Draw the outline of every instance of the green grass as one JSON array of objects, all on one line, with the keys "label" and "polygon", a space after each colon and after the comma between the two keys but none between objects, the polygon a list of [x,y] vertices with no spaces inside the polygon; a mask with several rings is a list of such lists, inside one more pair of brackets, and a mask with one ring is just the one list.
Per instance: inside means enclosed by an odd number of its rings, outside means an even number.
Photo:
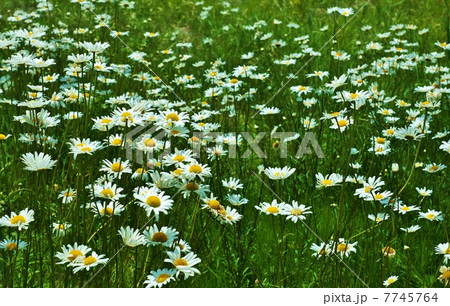
[{"label": "green grass", "polygon": [[[281,114],[265,116],[255,115],[254,105],[266,103],[308,60],[308,55],[297,60],[296,65],[284,66],[273,64],[285,55],[303,51],[293,38],[309,34],[308,46],[317,52],[351,17],[327,14],[327,8],[334,6],[351,7],[356,11],[367,1],[300,1],[229,1],[240,10],[224,15],[219,12],[225,9],[220,2],[205,0],[205,4],[196,6],[194,1],[135,1],[135,9],[127,10],[112,4],[96,4],[95,14],[111,14],[110,29],[129,33],[122,42],[111,37],[109,28],[95,29],[94,14],[66,1],[53,0],[54,11],[43,13],[31,23],[49,26],[44,42],[58,37],[50,32],[64,22],[73,40],[109,42],[110,46],[104,54],[108,64],[131,64],[131,77],[108,73],[118,83],[111,85],[99,84],[92,96],[93,109],[89,110],[81,97],[79,103],[68,103],[67,109],[46,107],[53,116],[81,110],[84,118],[72,121],[61,119],[59,126],[46,129],[46,134],[58,140],[55,149],[19,142],[20,133],[36,133],[36,128],[13,120],[13,116],[23,115],[28,108],[0,103],[0,134],[13,136],[0,143],[0,217],[28,208],[35,210],[35,220],[27,230],[18,231],[14,228],[0,227],[0,240],[19,237],[28,243],[28,247],[19,251],[0,250],[0,287],[81,287],[103,266],[73,274],[70,267],[58,264],[54,255],[65,245],[79,242],[110,258],[124,245],[116,232],[122,225],[139,229],[150,220],[141,208],[134,204],[133,189],[143,184],[125,175],[116,181],[127,196],[119,202],[127,208],[119,217],[97,218],[83,206],[94,200],[85,188],[103,174],[99,170],[104,159],[125,158],[125,150],[110,146],[91,155],[81,155],[75,160],[69,152],[68,140],[79,137],[102,141],[107,133],[92,130],[93,118],[108,115],[116,107],[104,102],[109,98],[131,93],[152,99],[145,91],[160,86],[132,80],[135,73],[151,73],[144,64],[131,61],[128,57],[132,50],[146,52],[149,66],[196,113],[205,108],[200,102],[207,101],[210,108],[221,112],[205,121],[220,124],[220,132],[267,132],[259,145],[269,158],[261,159],[254,154],[246,159],[222,157],[211,162],[204,151],[198,161],[212,167],[212,176],[205,181],[221,204],[227,205],[221,181],[230,177],[239,178],[244,185],[241,195],[250,201],[237,209],[243,218],[235,224],[225,226],[216,221],[208,211],[199,208],[203,202],[197,194],[184,199],[174,187],[165,191],[174,199],[174,208],[155,224],[175,227],[202,261],[197,267],[202,274],[167,285],[181,287],[363,287],[354,272],[370,287],[381,287],[389,276],[398,274],[399,280],[392,287],[443,287],[437,279],[444,257],[435,254],[434,247],[448,241],[449,186],[445,170],[431,175],[413,166],[415,162],[448,164],[448,153],[439,149],[441,142],[449,138],[431,139],[435,134],[448,129],[449,117],[448,94],[442,95],[439,115],[429,116],[431,133],[419,141],[391,140],[391,154],[376,156],[370,151],[371,138],[379,136],[389,126],[403,127],[409,124],[406,111],[390,102],[385,107],[395,110],[398,123],[386,124],[374,105],[348,112],[356,122],[342,133],[329,128],[332,122],[319,120],[323,112],[329,113],[351,107],[349,102],[337,103],[327,94],[309,93],[320,102],[308,109],[298,100],[288,87],[306,85],[317,89],[352,68],[372,62],[390,54],[380,51],[365,52],[365,45],[373,40],[388,48],[390,39],[379,39],[376,34],[387,32],[393,24],[415,24],[419,29],[407,32],[402,38],[419,45],[404,48],[420,55],[437,51],[447,53],[434,64],[449,67],[449,53],[433,45],[436,41],[449,42],[448,7],[446,1],[371,1],[304,69],[267,106],[280,108]],[[150,271],[171,266],[162,247],[139,246],[135,248],[126,247],[89,282],[88,287],[141,287]],[[381,177],[386,183],[382,190],[391,191],[409,205],[420,205],[422,212],[434,209],[446,214],[440,223],[417,218],[416,211],[402,216],[377,202],[366,202],[352,195],[360,183],[321,189],[315,187],[317,174],[342,173]],[[246,78],[240,94],[247,93],[251,87],[258,89],[251,99],[235,103],[238,115],[230,118],[227,108],[234,103],[221,100],[223,96],[208,99],[203,92],[211,86],[204,76],[206,69],[219,58],[226,62],[219,70],[230,74],[235,67],[246,64],[258,66],[257,72],[271,74],[264,82]],[[393,74],[367,78],[368,83],[358,88],[348,83],[342,91],[368,90],[371,83],[376,82],[386,97],[396,97],[413,104],[424,101],[425,94],[414,92],[414,88],[436,82],[436,75],[426,74],[425,67],[433,64],[423,61],[411,71],[397,70]],[[280,149],[268,135],[277,126],[279,131],[306,133],[300,118],[307,116],[317,119],[318,126],[312,129],[325,155],[324,160],[312,155],[295,158],[301,138],[288,144],[288,159],[279,159]],[[41,85],[40,72],[33,74],[21,68],[15,71],[0,71],[1,100],[26,101],[27,85]],[[297,201],[313,208],[305,221],[312,231],[300,222],[294,223],[281,217],[261,214],[253,207],[262,202],[271,202],[276,198],[266,184],[285,202]],[[312,256],[311,244],[320,242],[315,233],[325,241],[342,237],[358,242],[355,253],[344,259],[351,271],[334,256],[318,258]],[[3,62],[21,49],[40,54],[45,59],[53,58],[57,63],[44,71],[64,75],[68,55],[86,52],[73,46],[67,49],[40,50],[22,43],[17,50],[0,49],[0,58]],[[8,22],[7,18],[20,8],[30,13],[35,7],[34,1],[4,1],[0,2],[1,32],[32,28],[25,23]],[[52,170],[28,172],[20,159],[22,154],[35,151],[49,153],[58,163]],[[261,174],[265,184],[255,175],[258,165],[296,168],[295,174],[283,181],[274,181]],[[176,56],[191,54],[185,68],[177,68],[178,59],[160,66],[168,56],[158,51],[171,48]],[[192,90],[175,84],[173,79],[186,74],[193,75],[203,87]],[[254,40],[255,32],[243,28],[261,20],[268,23],[258,31],[274,34],[268,41]],[[74,204],[62,204],[57,194],[70,187],[78,190]],[[73,224],[64,237],[57,237],[51,230],[52,223],[61,221]],[[351,53],[351,60],[344,62],[334,61],[330,54],[334,49]],[[377,227],[366,215],[387,212],[391,217]],[[328,71],[331,76],[322,82],[305,76],[317,70]],[[67,83],[59,81],[46,85],[49,94],[60,91]],[[73,78],[75,88],[81,83],[94,83],[94,74],[90,72],[82,79]],[[387,259],[380,249],[388,245],[396,250],[395,258]],[[399,229],[418,223],[422,228],[417,233],[407,234]],[[422,200],[415,187],[432,188],[432,195]],[[186,140],[176,138],[171,146],[184,149],[191,147]],[[282,39],[288,43],[284,48],[270,46],[271,39]],[[162,98],[175,102],[177,98],[170,90],[163,90]],[[200,20],[200,13],[205,6],[213,6],[208,18]],[[79,37],[72,32],[78,27],[90,29],[89,33]],[[144,32],[160,32],[160,37],[153,39],[143,37]],[[175,45],[181,42],[192,42],[192,49],[183,49]],[[242,61],[241,54],[255,52],[254,59]],[[358,162],[363,166],[358,170],[349,169],[348,162]],[[129,130],[116,127],[110,134],[125,133]],[[196,61],[206,61],[205,67],[191,67]],[[300,29],[287,28],[289,22],[299,23]],[[238,152],[242,153],[250,146],[244,141]],[[373,28],[364,34],[360,28],[370,24]],[[398,173],[391,170],[391,163],[399,163]],[[427,27],[429,33],[418,35],[417,30]],[[357,155],[349,155],[352,146],[361,152]],[[206,37],[212,38],[212,44],[202,42]],[[282,21],[281,25],[272,24],[274,19]],[[133,162],[133,171],[142,166]],[[327,31],[319,30],[326,25],[330,26]]]}]

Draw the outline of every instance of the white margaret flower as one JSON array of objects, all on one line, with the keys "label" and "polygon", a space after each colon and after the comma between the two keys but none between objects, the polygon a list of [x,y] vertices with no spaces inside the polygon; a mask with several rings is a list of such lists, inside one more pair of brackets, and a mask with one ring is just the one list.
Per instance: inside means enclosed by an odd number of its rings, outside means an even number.
[{"label": "white margaret flower", "polygon": [[56,161],[52,160],[50,155],[49,155],[42,153],[35,152],[33,155],[33,153],[29,153],[23,154],[21,158],[25,165],[26,165],[25,170],[33,171],[37,171],[51,169],[56,165]]}]

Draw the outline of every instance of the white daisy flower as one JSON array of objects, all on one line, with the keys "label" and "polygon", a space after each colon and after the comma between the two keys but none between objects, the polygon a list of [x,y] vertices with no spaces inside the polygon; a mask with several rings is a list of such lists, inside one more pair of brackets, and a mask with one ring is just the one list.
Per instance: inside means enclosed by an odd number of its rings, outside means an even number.
[{"label": "white daisy flower", "polygon": [[146,229],[143,233],[146,246],[162,245],[169,248],[178,237],[178,233],[174,228],[163,226],[160,230],[156,224]]},{"label": "white daisy flower", "polygon": [[196,265],[202,261],[192,252],[189,253],[182,257],[181,250],[177,247],[173,252],[167,251],[168,258],[163,261],[173,264],[177,271],[176,275],[178,276],[180,273],[184,273],[184,279],[185,279],[196,274],[200,274],[200,271],[194,267]]},{"label": "white daisy flower", "polygon": [[35,152],[34,154],[32,153],[27,153],[22,155],[21,159],[24,163],[26,167],[25,166],[25,170],[32,171],[37,171],[51,169],[56,165],[57,161],[52,160],[50,155],[42,153]]},{"label": "white daisy flower", "polygon": [[266,214],[269,215],[274,215],[274,216],[282,214],[285,204],[284,202],[278,204],[276,200],[273,200],[271,203],[263,202],[258,205],[260,206],[255,206],[255,208],[261,212]]},{"label": "white daisy flower", "polygon": [[129,165],[130,162],[127,160],[123,160],[122,162],[121,158],[114,158],[112,162],[108,160],[107,159],[103,160],[103,164],[101,168],[100,167],[100,171],[106,172],[115,176],[119,179],[121,178],[122,174],[127,173],[131,173],[132,171]]},{"label": "white daisy flower", "polygon": [[154,187],[150,188],[146,187],[141,187],[143,188],[139,188],[139,192],[134,193],[133,197],[137,200],[137,204],[145,209],[148,217],[153,213],[155,214],[155,219],[158,220],[160,213],[168,214],[168,211],[173,207],[173,201],[168,195],[164,195],[164,192],[159,190],[159,189]]},{"label": "white daisy flower", "polygon": [[292,220],[295,224],[298,220],[305,220],[306,218],[305,214],[310,214],[313,212],[308,210],[312,209],[310,208],[312,207],[307,207],[303,204],[299,205],[297,201],[293,200],[291,205],[286,203],[283,207],[282,211],[282,215],[286,215],[288,220]]},{"label": "white daisy flower", "polygon": [[287,178],[292,175],[295,171],[295,168],[291,168],[286,166],[282,168],[274,167],[276,168],[267,168],[264,170],[264,174],[270,178],[268,179],[277,180],[282,180]]},{"label": "white daisy flower", "polygon": [[174,277],[177,272],[177,270],[173,269],[168,269],[164,268],[166,269],[159,269],[156,271],[151,271],[147,278],[144,282],[144,285],[146,285],[146,288],[154,288],[158,287],[160,288],[170,282],[175,280],[175,277]]},{"label": "white daisy flower", "polygon": [[68,264],[78,262],[82,262],[87,254],[92,250],[88,247],[84,245],[79,245],[76,242],[73,246],[69,244],[70,245],[64,246],[62,248],[62,252],[58,252],[55,256],[56,257],[61,261],[56,264]]},{"label": "white daisy flower", "polygon": [[122,226],[118,231],[119,234],[122,238],[124,244],[130,247],[134,247],[145,244],[145,236],[141,235],[138,229],[135,230],[129,226],[125,228]]},{"label": "white daisy flower", "polygon": [[440,254],[444,255],[444,263],[447,263],[450,259],[450,245],[448,241],[447,243],[443,243],[439,244],[435,247],[435,254]]},{"label": "white daisy flower", "polygon": [[27,207],[26,209],[19,212],[21,213],[17,214],[15,212],[11,212],[11,216],[6,215],[1,218],[0,219],[0,226],[13,227],[17,227],[19,231],[23,229],[28,229],[29,224],[33,221],[34,221],[34,211],[32,210],[28,210],[28,208]]},{"label": "white daisy flower", "polygon": [[384,286],[387,287],[389,286],[398,280],[398,276],[390,276],[389,278],[388,276],[388,280],[387,278],[383,283]]},{"label": "white daisy flower", "polygon": [[79,262],[73,262],[69,265],[74,267],[73,273],[75,274],[76,273],[82,270],[86,270],[88,271],[92,268],[100,264],[105,264],[107,263],[109,259],[105,257],[104,259],[105,255],[99,255],[95,252],[93,251],[91,255],[84,258],[83,261]]}]

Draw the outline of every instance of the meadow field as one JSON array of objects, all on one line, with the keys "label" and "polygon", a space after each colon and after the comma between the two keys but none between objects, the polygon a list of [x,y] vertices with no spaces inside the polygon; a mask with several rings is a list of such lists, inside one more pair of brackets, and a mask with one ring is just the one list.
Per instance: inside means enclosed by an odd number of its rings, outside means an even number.
[{"label": "meadow field", "polygon": [[315,288],[392,287],[444,288],[450,285],[449,190],[448,172],[449,152],[450,37],[448,0],[363,0],[345,1],[319,0],[198,1],[184,0],[2,0],[0,10],[0,287],[124,287],[128,288],[195,287]]}]

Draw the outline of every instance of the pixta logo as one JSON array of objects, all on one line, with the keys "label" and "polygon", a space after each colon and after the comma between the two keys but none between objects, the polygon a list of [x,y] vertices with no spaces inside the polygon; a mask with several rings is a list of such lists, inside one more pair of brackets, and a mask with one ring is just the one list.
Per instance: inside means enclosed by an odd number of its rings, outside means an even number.
[{"label": "pixta logo", "polygon": [[[253,154],[262,159],[268,158],[266,154],[260,146],[261,141],[266,137],[268,133],[263,132],[253,135],[247,132],[237,133],[230,132],[226,133],[218,132],[194,132],[189,139],[192,147],[193,157],[200,158],[202,154],[214,152],[219,146],[222,155],[232,159],[239,158],[248,158]],[[148,125],[138,127],[126,134],[126,155],[127,159],[142,164],[149,160],[154,159],[162,160],[165,155],[172,153],[172,146],[171,142],[174,138],[169,132],[154,125],[146,124]],[[277,132],[269,134],[270,139],[276,139],[278,144],[280,159],[288,158],[293,151],[295,158],[301,158],[305,155],[310,155],[314,154],[319,158],[325,158],[324,154],[315,136],[311,131],[304,134],[300,142],[300,134],[293,132]],[[294,143],[298,146],[294,148]],[[298,141],[293,142],[294,139]]]}]

